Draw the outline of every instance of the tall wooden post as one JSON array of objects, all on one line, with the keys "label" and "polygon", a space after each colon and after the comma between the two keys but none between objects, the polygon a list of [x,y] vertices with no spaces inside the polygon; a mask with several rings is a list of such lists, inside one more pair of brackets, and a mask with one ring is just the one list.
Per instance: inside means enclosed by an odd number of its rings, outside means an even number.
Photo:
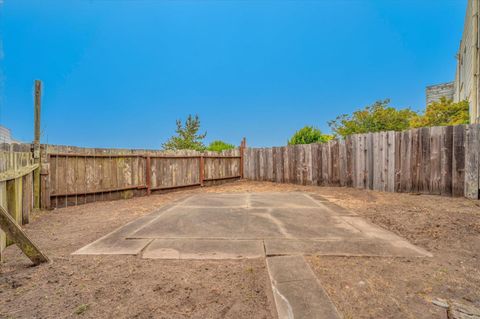
[{"label": "tall wooden post", "polygon": [[34,208],[39,209],[40,207],[40,184],[41,160],[40,139],[41,123],[41,100],[42,84],[40,80],[35,80],[34,99],[34,147],[33,145],[34,162],[40,165],[34,172]]},{"label": "tall wooden post", "polygon": [[241,142],[240,147],[240,176],[242,180],[244,177],[244,153],[246,145],[246,138],[244,137]]}]

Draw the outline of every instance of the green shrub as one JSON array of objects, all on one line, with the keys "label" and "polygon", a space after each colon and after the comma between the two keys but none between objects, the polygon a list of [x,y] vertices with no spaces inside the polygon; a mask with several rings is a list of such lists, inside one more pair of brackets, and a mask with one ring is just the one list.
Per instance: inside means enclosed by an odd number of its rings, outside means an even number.
[{"label": "green shrub", "polygon": [[211,151],[222,152],[220,151],[233,149],[236,147],[233,145],[220,140],[215,140],[210,143],[206,150]]},{"label": "green shrub", "polygon": [[184,125],[183,125],[181,120],[177,120],[176,123],[177,127],[176,132],[177,136],[172,136],[168,141],[162,144],[162,148],[165,150],[194,150],[201,151],[205,150],[205,145],[203,144],[203,140],[206,136],[206,133],[198,134],[198,132],[200,129],[200,121],[198,115],[194,115],[196,116],[189,115]]},{"label": "green shrub", "polygon": [[463,101],[455,103],[450,99],[443,97],[438,101],[430,103],[423,114],[419,114],[412,118],[411,123],[411,127],[445,126],[452,125],[469,124],[469,105],[468,101]]},{"label": "green shrub", "polygon": [[288,142],[288,145],[304,144],[319,143],[323,143],[328,141],[334,138],[330,135],[322,134],[319,129],[312,126],[306,126],[301,129],[295,132],[294,134]]},{"label": "green shrub", "polygon": [[373,132],[388,131],[401,131],[409,128],[411,120],[418,114],[409,108],[399,109],[389,106],[390,100],[378,101],[373,104],[351,114],[345,114],[338,116],[335,120],[328,122],[329,125],[335,134],[344,137],[353,134],[357,134]]}]

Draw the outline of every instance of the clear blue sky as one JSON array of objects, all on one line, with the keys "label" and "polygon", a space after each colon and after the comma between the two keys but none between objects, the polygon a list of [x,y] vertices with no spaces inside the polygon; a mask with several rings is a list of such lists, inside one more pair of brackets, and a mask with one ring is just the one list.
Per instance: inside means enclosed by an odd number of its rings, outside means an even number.
[{"label": "clear blue sky", "polygon": [[380,99],[391,98],[393,106],[420,109],[425,106],[425,86],[453,80],[455,70],[455,56],[462,33],[467,0],[381,0],[249,1],[74,1],[0,0],[1,69],[2,73],[0,124],[11,128],[15,137],[24,141],[33,140],[33,80],[40,79],[44,82],[43,113],[43,142],[94,147],[158,148],[174,132],[176,119],[192,113],[200,116],[203,128],[208,131],[207,140],[222,139],[237,145],[245,135],[250,146],[283,145],[293,132],[307,124],[329,132],[327,121],[342,113],[348,113]]}]

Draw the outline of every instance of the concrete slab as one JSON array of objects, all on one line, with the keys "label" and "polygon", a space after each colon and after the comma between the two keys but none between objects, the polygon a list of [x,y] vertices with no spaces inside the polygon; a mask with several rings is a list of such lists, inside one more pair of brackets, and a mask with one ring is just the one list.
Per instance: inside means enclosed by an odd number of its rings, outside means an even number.
[{"label": "concrete slab", "polygon": [[308,265],[302,256],[287,256],[285,257],[273,257],[267,258],[267,264],[276,306],[279,319],[286,319],[301,318],[308,319],[312,318],[321,319],[339,319],[340,315]]},{"label": "concrete slab", "polygon": [[128,238],[195,238],[238,239],[290,238],[334,238],[353,237],[362,233],[350,223],[336,216],[327,213],[319,207],[313,208],[252,208],[248,209],[234,208],[211,208],[183,207],[179,206],[167,212],[153,221],[129,235]]},{"label": "concrete slab", "polygon": [[206,194],[196,195],[192,196],[178,206],[187,207],[233,207],[237,208],[241,207],[246,208],[247,206],[247,198],[248,194],[242,193],[237,194]]},{"label": "concrete slab", "polygon": [[142,257],[156,259],[231,259],[267,257],[267,265],[279,318],[339,318],[338,313],[302,255],[377,256],[425,257],[432,255],[394,234],[381,228],[330,202],[325,198],[298,193],[243,193],[239,194],[198,194],[181,201],[169,204],[147,216],[140,218],[78,250],[73,254],[138,254],[143,251]]},{"label": "concrete slab", "polygon": [[268,269],[270,276],[274,279],[276,283],[280,283],[293,281],[297,280],[313,280],[316,278],[313,272],[308,265],[303,257],[296,255],[298,256],[288,256],[268,257],[266,260]]},{"label": "concrete slab", "polygon": [[166,213],[145,227],[139,229],[128,236],[130,238],[192,238],[215,239],[263,239],[263,237],[279,238],[284,237],[277,227],[267,219],[257,215],[246,213],[246,210],[234,208],[200,208],[181,207]]},{"label": "concrete slab", "polygon": [[309,197],[302,193],[290,192],[292,193],[254,193],[250,195],[249,203],[250,207],[257,208],[289,208],[312,207],[318,207],[317,203]]},{"label": "concrete slab", "polygon": [[138,239],[130,240],[125,237],[137,229],[153,221],[164,213],[176,206],[176,204],[183,199],[179,200],[164,206],[150,214],[137,219],[123,226],[74,252],[72,255],[83,255],[120,254],[137,255],[151,240],[149,239]]},{"label": "concrete slab", "polygon": [[86,246],[72,253],[72,255],[136,255],[153,240],[149,239],[135,239],[131,240],[123,239],[116,242],[109,244],[99,241]]},{"label": "concrete slab", "polygon": [[[302,193],[244,193],[240,194],[200,194],[166,206],[119,229],[74,253],[77,254],[137,254],[153,239],[178,239],[169,242],[172,247],[160,247],[168,241],[159,241],[154,247],[161,249],[160,258],[171,256],[175,258],[192,253],[195,258],[205,249],[211,247],[204,252],[213,258],[224,254],[228,255],[228,249],[233,252],[235,247],[225,248],[213,245],[199,246],[199,254],[194,248],[196,244],[190,241],[183,241],[179,239],[214,240],[265,240],[266,254],[271,255],[296,255],[301,254],[316,255],[367,256],[432,256],[426,251],[413,245],[396,235],[357,216],[351,216],[347,210],[343,210],[321,198],[314,199]],[[252,206],[272,205],[272,207],[251,207]],[[218,255],[214,254],[214,247],[218,247]]]},{"label": "concrete slab", "polygon": [[263,243],[261,240],[199,240],[186,239],[156,239],[151,243],[143,253],[143,258],[156,259],[232,259],[255,258],[260,258],[265,257]]},{"label": "concrete slab", "polygon": [[328,211],[328,215],[329,214],[336,216],[358,216],[358,214],[339,206],[336,204],[329,202],[319,202],[318,204],[324,211]]},{"label": "concrete slab", "polygon": [[363,233],[366,237],[370,238],[374,238],[381,239],[389,241],[406,241],[397,235],[374,224],[360,217],[342,216],[338,218],[340,218],[344,221],[348,223]]},{"label": "concrete slab", "polygon": [[348,239],[332,240],[302,240],[280,239],[265,239],[265,248],[267,256],[288,255],[314,255],[337,256],[369,256],[392,257],[431,257],[430,253],[418,247],[411,244],[404,240],[400,241],[387,241],[367,239],[352,240]]},{"label": "concrete slab", "polygon": [[290,235],[290,238],[349,238],[358,236],[362,233],[350,223],[342,219],[338,216],[329,213],[327,209],[322,209],[320,206],[315,208],[279,208],[273,209],[270,213],[273,219],[283,226]]},{"label": "concrete slab", "polygon": [[151,240],[147,239],[143,239],[127,240],[126,237],[128,234],[142,225],[156,218],[158,214],[150,214],[150,215],[142,217],[112,232],[88,245],[74,252],[73,255],[79,255],[90,254],[94,255],[103,254],[130,254],[134,255],[140,252]]}]

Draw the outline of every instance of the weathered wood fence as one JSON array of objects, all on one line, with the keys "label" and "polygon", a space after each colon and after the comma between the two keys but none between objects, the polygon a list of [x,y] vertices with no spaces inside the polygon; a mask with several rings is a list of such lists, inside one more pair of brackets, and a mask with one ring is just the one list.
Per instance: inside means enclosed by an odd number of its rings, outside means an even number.
[{"label": "weathered wood fence", "polygon": [[241,178],[242,174],[241,155],[240,149],[225,151],[221,153],[188,151],[167,152],[148,150],[93,149],[62,146],[42,145],[41,198],[42,208],[51,208],[64,207],[104,200],[110,200],[147,195],[151,193],[185,187],[202,186]]},{"label": "weathered wood fence", "polygon": [[460,125],[456,126],[435,127],[414,129],[401,132],[386,132],[352,135],[343,140],[334,140],[327,143],[266,148],[245,148],[244,167],[245,179],[309,185],[344,186],[394,192],[407,192],[453,196],[463,196],[473,199],[479,199],[480,151],[480,125]]},{"label": "weathered wood fence", "polygon": [[[33,171],[39,166],[34,164],[30,144],[0,144],[0,206],[10,214],[18,225],[23,225],[28,223],[30,214],[33,208]],[[13,243],[12,239],[7,237],[5,233],[0,228],[0,260],[3,260],[3,254],[5,247]]]}]

